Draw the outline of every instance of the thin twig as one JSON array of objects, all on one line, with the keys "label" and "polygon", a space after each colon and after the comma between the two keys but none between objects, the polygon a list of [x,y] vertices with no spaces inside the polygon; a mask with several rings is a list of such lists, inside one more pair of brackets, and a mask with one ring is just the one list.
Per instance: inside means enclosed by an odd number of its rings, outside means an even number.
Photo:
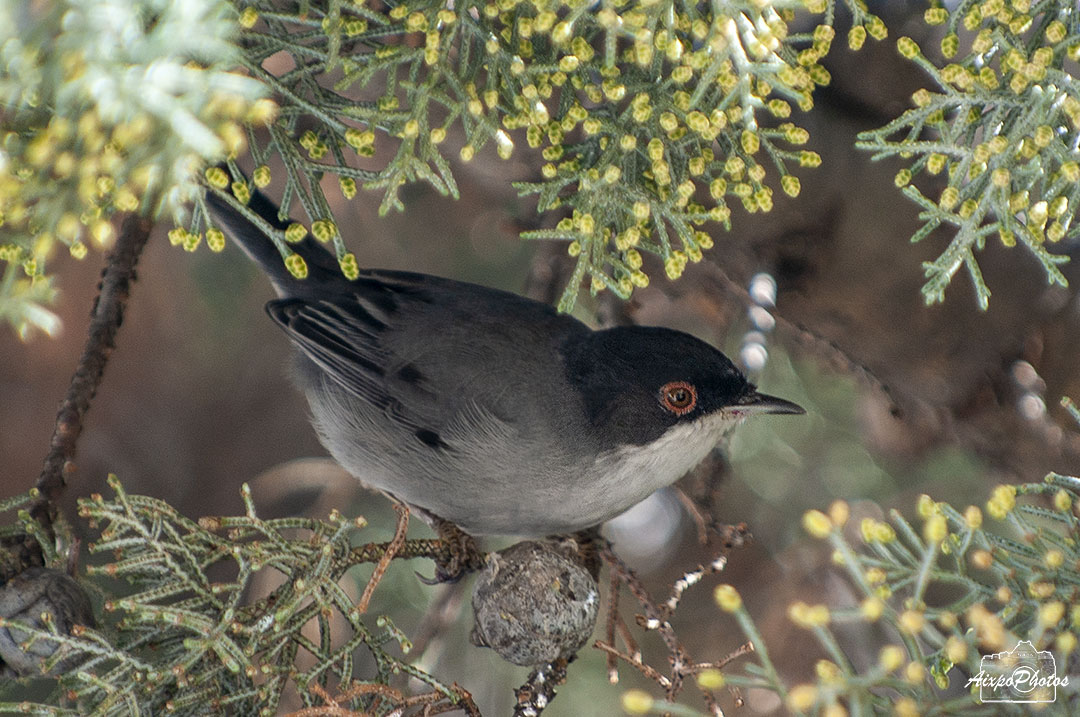
[{"label": "thin twig", "polygon": [[402,692],[387,685],[376,683],[353,683],[336,698],[318,684],[311,684],[310,691],[323,700],[324,704],[305,708],[290,713],[285,717],[369,717],[375,713],[365,712],[356,712],[342,706],[341,702],[351,700],[366,694],[376,694],[388,700],[393,708],[388,715],[403,715],[406,710],[414,707],[423,706],[422,714],[426,716],[461,710],[469,717],[481,717],[470,693],[456,684],[452,685],[450,689],[459,700],[455,703],[444,693],[436,691],[416,695],[404,696]]},{"label": "thin twig", "polygon": [[755,648],[752,642],[746,642],[717,662],[697,663],[687,670],[689,673],[694,674],[710,669],[721,670],[731,662],[739,658],[754,652]]},{"label": "thin twig", "polygon": [[600,551],[601,556],[613,572],[617,573],[622,583],[626,585],[628,589],[642,607],[644,614],[639,622],[644,629],[658,631],[672,656],[683,650],[671,626],[667,621],[666,617],[652,600],[644,586],[634,572],[611,550],[610,546],[603,546]]},{"label": "thin twig", "polygon": [[151,220],[131,214],[124,221],[115,247],[108,257],[96,299],[92,308],[87,340],[68,389],[59,407],[49,450],[36,485],[41,495],[30,512],[50,533],[57,509],[56,504],[73,472],[77,440],[82,430],[84,417],[101,381],[105,367],[115,346],[116,337],[135,276],[135,268],[152,228]]},{"label": "thin twig", "polygon": [[[395,557],[399,559],[405,559],[426,558],[434,560],[445,559],[449,554],[447,546],[440,539],[414,539],[405,541],[395,553]],[[387,542],[369,543],[351,548],[345,562],[349,565],[377,562],[381,560],[392,545],[393,541]]]},{"label": "thin twig", "polygon": [[701,691],[703,699],[711,717],[724,717],[724,713],[722,709],[719,705],[718,701],[713,691],[699,684],[699,690]]},{"label": "thin twig", "polygon": [[[696,663],[689,669],[689,673],[696,674],[710,669],[721,670],[731,662],[739,658],[754,652],[754,646],[752,642],[746,642],[720,660],[712,663]],[[714,692],[703,685],[698,680],[698,687],[702,694],[704,702],[712,717],[724,717],[724,713]],[[732,687],[731,694],[736,707],[742,707],[742,698],[736,690]]]},{"label": "thin twig", "polygon": [[[451,690],[458,697],[458,701],[455,706],[463,711],[467,717],[481,717],[481,713],[470,692],[456,683],[451,685]],[[424,714],[429,714],[426,710]]]},{"label": "thin twig", "polygon": [[405,543],[409,520],[410,509],[403,504],[395,502],[393,507],[398,516],[397,524],[394,536],[376,565],[370,578],[359,600],[354,609],[359,615],[366,612],[373,593],[395,556]]},{"label": "thin twig", "polygon": [[639,658],[632,655],[621,652],[616,647],[601,641],[595,641],[594,647],[603,651],[613,658],[621,658],[629,664],[637,669],[647,678],[654,681],[662,688],[666,690],[670,690],[672,683],[672,679],[664,675],[651,666],[643,662]]},{"label": "thin twig", "polygon": [[448,629],[461,613],[465,595],[465,580],[454,583],[445,583],[439,587],[436,595],[426,609],[423,617],[412,635],[413,648],[411,654],[415,656],[415,664],[425,663],[429,650],[442,648],[442,641]]},{"label": "thin twig", "polygon": [[751,538],[745,524],[740,524],[733,526],[725,526],[717,532],[721,541],[720,554],[716,556],[708,566],[700,565],[695,569],[686,573],[674,583],[669,597],[660,608],[663,616],[667,618],[676,610],[684,592],[701,580],[704,576],[717,573],[723,570],[726,565],[729,553],[735,548],[746,544]]},{"label": "thin twig", "polygon": [[[606,642],[611,645],[615,645],[615,638],[616,624],[619,618],[618,609],[618,601],[621,582],[618,575],[615,571],[611,571],[605,634]],[[617,655],[609,652],[606,663],[609,682],[616,685],[619,680],[617,668]]]},{"label": "thin twig", "polygon": [[620,615],[616,615],[616,626],[618,633],[626,647],[627,653],[633,656],[637,659],[641,658],[642,653],[628,626]]},{"label": "thin twig", "polygon": [[709,537],[709,521],[695,501],[682,489],[676,484],[674,493],[690,517],[696,528],[698,542],[702,545],[707,544]]},{"label": "thin twig", "polygon": [[426,705],[421,713],[424,717],[453,711],[460,710],[468,717],[481,717],[480,711],[469,691],[455,683],[450,686],[450,690],[458,697],[457,702],[441,701]]},{"label": "thin twig", "polygon": [[[717,668],[753,649],[753,645],[747,643],[720,662],[695,664],[681,643],[669,621],[685,591],[707,574],[718,572],[726,566],[728,552],[750,540],[750,536],[744,524],[728,526],[718,532],[721,542],[721,553],[707,566],[701,566],[685,574],[673,585],[670,596],[661,606],[654,602],[635,573],[618,558],[607,543],[600,547],[600,556],[609,566],[612,576],[607,632],[608,643],[598,642],[594,645],[608,654],[609,679],[617,680],[617,673],[611,662],[612,658],[622,658],[665,689],[667,698],[672,701],[680,690],[686,677],[709,668]],[[663,675],[653,667],[642,662],[640,652],[618,614],[616,601],[620,582],[625,585],[638,602],[644,614],[636,616],[638,624],[645,630],[658,632],[667,647],[671,666],[670,676]],[[714,716],[722,714],[713,693],[703,689],[705,703]],[[621,626],[627,653],[619,652],[614,643],[614,631]]]}]

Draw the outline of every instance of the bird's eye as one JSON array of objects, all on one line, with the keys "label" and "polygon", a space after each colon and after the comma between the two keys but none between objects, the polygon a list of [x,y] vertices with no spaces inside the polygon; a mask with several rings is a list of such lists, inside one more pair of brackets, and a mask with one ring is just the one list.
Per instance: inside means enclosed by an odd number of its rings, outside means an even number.
[{"label": "bird's eye", "polygon": [[693,410],[696,405],[697,397],[695,388],[689,383],[682,381],[675,381],[665,384],[660,390],[660,402],[665,409],[674,414],[681,416]]}]

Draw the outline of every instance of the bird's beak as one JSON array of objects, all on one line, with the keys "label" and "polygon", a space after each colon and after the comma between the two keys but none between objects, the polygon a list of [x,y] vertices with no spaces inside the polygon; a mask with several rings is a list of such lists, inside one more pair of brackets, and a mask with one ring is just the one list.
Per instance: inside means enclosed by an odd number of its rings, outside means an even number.
[{"label": "bird's beak", "polygon": [[797,415],[805,414],[805,409],[790,401],[777,397],[753,391],[739,401],[735,408],[741,412],[752,413],[793,414]]}]

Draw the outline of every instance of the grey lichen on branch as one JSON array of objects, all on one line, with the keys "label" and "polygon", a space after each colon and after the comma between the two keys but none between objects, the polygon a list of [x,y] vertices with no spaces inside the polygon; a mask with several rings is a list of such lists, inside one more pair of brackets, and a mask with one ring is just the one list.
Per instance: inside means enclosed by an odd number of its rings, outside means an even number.
[{"label": "grey lichen on branch", "polygon": [[508,661],[518,665],[533,666],[571,657],[587,643],[592,634],[599,610],[600,592],[596,581],[576,554],[577,546],[570,541],[525,541],[490,555],[474,586],[472,602],[475,622],[471,638],[475,645],[491,648]]}]

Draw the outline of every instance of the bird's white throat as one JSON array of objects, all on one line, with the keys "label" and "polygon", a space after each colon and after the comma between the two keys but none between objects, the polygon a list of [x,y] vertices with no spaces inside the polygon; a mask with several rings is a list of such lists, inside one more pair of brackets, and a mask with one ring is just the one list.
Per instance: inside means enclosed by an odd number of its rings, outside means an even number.
[{"label": "bird's white throat", "polygon": [[593,479],[604,488],[605,504],[609,509],[618,506],[617,511],[602,518],[606,520],[626,510],[657,490],[673,483],[698,465],[727,433],[743,420],[744,415],[723,411],[688,422],[681,422],[670,428],[659,438],[644,446],[629,445],[616,448],[601,455],[596,464],[596,473]]}]

